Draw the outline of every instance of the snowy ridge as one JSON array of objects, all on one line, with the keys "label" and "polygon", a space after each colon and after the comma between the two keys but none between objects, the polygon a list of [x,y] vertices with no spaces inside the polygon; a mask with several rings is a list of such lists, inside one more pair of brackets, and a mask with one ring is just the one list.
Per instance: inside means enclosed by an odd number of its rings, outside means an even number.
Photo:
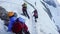
[{"label": "snowy ridge", "polygon": [[60,20],[59,22],[60,18],[59,19],[60,15],[60,5],[59,7],[60,4],[56,1],[58,0],[54,0],[54,1],[57,6],[56,8],[51,6],[47,4],[46,4],[50,10],[53,16],[52,21],[53,19],[57,27],[58,25],[58,28],[59,26],[58,31],[60,31]]}]

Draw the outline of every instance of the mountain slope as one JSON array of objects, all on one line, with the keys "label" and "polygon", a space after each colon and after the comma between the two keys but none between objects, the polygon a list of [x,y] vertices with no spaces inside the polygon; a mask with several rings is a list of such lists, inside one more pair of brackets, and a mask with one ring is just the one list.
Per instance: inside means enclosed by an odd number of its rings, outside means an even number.
[{"label": "mountain slope", "polygon": [[[38,18],[36,23],[34,20],[33,13],[32,13],[34,10],[34,8],[30,5],[27,3],[27,10],[30,17],[30,19],[29,19],[26,17],[22,15],[21,16],[22,10],[21,11],[22,7],[21,5],[25,2],[22,0],[18,1],[20,0],[11,0],[13,1],[9,0],[8,1],[4,0],[0,0],[1,2],[0,1],[0,6],[4,7],[7,11],[13,11],[17,13],[19,18],[20,17],[21,17],[25,19],[26,20],[26,24],[28,27],[31,34],[59,34],[57,30],[57,28],[55,24],[50,18],[48,14],[43,8],[45,8],[44,5],[39,1],[41,0],[37,0],[33,1],[35,0],[28,0],[30,1],[26,0],[26,1],[30,3],[37,9],[38,13]],[[7,32],[6,31],[4,27],[4,25],[4,24],[0,26],[2,26],[1,29],[4,30],[4,33],[1,34],[7,33],[7,34],[9,33]],[[36,3],[36,4],[35,6],[35,1]],[[10,34],[12,34],[11,31]],[[5,4],[5,5],[4,6],[4,4]],[[0,22],[0,24],[1,24],[1,23]]]}]

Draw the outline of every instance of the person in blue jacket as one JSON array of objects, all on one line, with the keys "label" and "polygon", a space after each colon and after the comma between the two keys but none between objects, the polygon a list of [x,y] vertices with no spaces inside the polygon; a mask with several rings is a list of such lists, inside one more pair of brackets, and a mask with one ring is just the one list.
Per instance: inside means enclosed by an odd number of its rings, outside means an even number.
[{"label": "person in blue jacket", "polygon": [[[17,18],[17,15],[13,12],[8,12],[8,14],[9,18],[10,18],[8,27],[8,31],[12,31],[12,27],[14,23],[14,22]],[[14,14],[15,14],[15,15],[14,16]]]},{"label": "person in blue jacket", "polygon": [[[20,22],[19,22],[23,26],[23,29],[25,29],[25,34],[31,34],[29,33],[27,25],[25,24],[25,20],[22,18],[21,17],[17,18],[17,15],[14,12],[8,12],[8,16],[9,16],[10,20],[9,20],[10,21],[8,26],[8,31],[12,31],[12,27],[15,32],[16,30],[14,30],[15,28],[13,28],[13,26],[15,27],[13,24],[15,23],[16,24],[15,22],[18,19]],[[21,34],[22,33],[22,31],[21,32],[17,32]],[[18,26],[18,28],[16,27],[18,30],[19,26]],[[18,23],[18,22],[17,22]],[[18,24],[19,25],[19,24]],[[23,24],[24,24],[24,25]],[[21,27],[20,27],[21,28]]]}]

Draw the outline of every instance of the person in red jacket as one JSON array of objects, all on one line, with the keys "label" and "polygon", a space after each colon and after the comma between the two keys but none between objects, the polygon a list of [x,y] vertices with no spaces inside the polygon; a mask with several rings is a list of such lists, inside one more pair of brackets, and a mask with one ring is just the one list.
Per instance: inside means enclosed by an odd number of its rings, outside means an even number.
[{"label": "person in red jacket", "polygon": [[25,33],[26,34],[30,34],[28,30],[28,28],[26,24],[20,21],[21,18],[18,18],[15,23],[14,25],[13,23],[12,31],[16,33],[17,34],[21,34]]},{"label": "person in red jacket", "polygon": [[35,13],[33,15],[35,19],[35,22],[37,22],[36,18],[37,19],[38,18],[38,14],[36,8],[33,12]]},{"label": "person in red jacket", "polygon": [[17,18],[14,14],[14,12],[8,12],[8,15],[10,19],[10,22],[8,26],[8,31],[11,31],[17,34],[21,34],[25,33],[26,34],[30,34],[30,31],[29,33],[28,28],[26,24],[25,25],[25,20],[22,18],[21,17]]}]

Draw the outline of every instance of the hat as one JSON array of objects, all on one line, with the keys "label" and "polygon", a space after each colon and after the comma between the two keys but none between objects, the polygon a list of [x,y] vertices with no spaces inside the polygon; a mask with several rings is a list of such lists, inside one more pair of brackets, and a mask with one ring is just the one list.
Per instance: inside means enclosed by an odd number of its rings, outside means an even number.
[{"label": "hat", "polygon": [[14,15],[14,12],[11,11],[10,13],[9,11],[7,15],[10,17]]}]

